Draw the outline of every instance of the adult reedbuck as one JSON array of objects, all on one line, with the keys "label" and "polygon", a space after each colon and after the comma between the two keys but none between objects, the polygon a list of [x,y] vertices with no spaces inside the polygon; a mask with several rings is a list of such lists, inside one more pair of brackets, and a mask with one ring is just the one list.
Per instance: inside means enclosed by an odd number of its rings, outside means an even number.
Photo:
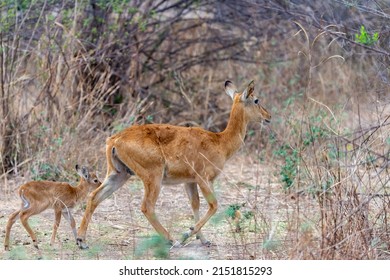
[{"label": "adult reedbuck", "polygon": [[[110,137],[106,141],[107,175],[101,186],[90,195],[78,233],[78,243],[80,248],[89,248],[85,242],[86,231],[92,215],[99,203],[109,196],[126,182],[130,176],[136,174],[144,183],[144,197],[142,203],[141,210],[157,232],[171,242],[177,244],[165,228],[160,223],[155,213],[155,205],[160,192],[161,184],[174,184],[185,183],[185,188],[189,198],[196,225],[183,235],[182,242],[194,235],[204,244],[209,244],[200,230],[217,209],[217,201],[212,188],[213,181],[222,170],[226,162],[241,146],[245,136],[248,123],[254,121],[270,121],[271,115],[260,104],[259,100],[254,93],[254,82],[252,81],[243,92],[239,93],[231,81],[225,81],[225,92],[233,99],[233,105],[227,127],[223,132],[215,133],[196,127],[183,127],[161,124],[134,125]],[[199,220],[199,208],[200,204],[197,184],[209,206],[207,213]]]},{"label": "adult reedbuck", "polygon": [[69,221],[75,238],[77,238],[77,234],[75,222],[70,210],[78,203],[84,200],[90,192],[100,186],[101,183],[95,173],[90,173],[86,167],[80,167],[76,165],[76,171],[81,177],[78,185],[74,187],[66,183],[47,181],[31,181],[19,187],[18,192],[22,202],[21,208],[10,215],[6,228],[6,232],[4,244],[5,250],[9,250],[9,241],[11,229],[17,218],[19,217],[22,224],[32,239],[34,245],[38,250],[38,244],[36,235],[29,225],[28,220],[31,216],[36,215],[49,208],[54,208],[55,218],[50,244],[53,245],[62,215]]}]

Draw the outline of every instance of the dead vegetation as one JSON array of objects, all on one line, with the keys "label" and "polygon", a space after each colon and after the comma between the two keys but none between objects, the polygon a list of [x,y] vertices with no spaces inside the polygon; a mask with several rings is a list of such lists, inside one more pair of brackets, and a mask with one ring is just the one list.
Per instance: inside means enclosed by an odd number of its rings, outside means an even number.
[{"label": "dead vegetation", "polygon": [[[188,258],[237,259],[389,259],[389,191],[390,133],[389,26],[390,8],[386,1],[330,1],[307,4],[302,1],[78,1],[76,5],[67,1],[38,1],[26,4],[5,0],[0,3],[1,20],[0,31],[0,151],[1,155],[0,224],[2,229],[17,200],[13,188],[31,179],[74,180],[73,165],[88,157],[86,164],[100,170],[100,178],[105,174],[104,149],[105,138],[134,123],[163,122],[185,125],[197,125],[218,132],[227,125],[230,100],[222,94],[224,80],[231,79],[242,85],[253,79],[265,105],[274,118],[269,126],[251,125],[245,146],[216,183],[215,189],[221,203],[217,217],[203,229],[215,245],[208,250],[194,240],[185,248],[170,251],[150,236],[154,233],[139,211],[142,187],[136,178],[97,209],[88,238],[93,244],[89,251],[79,251],[74,243],[62,241],[56,248],[43,247],[47,258],[62,259]],[[160,215],[163,224],[177,237],[190,225],[191,213],[184,190],[180,192],[175,187],[164,188],[158,203],[167,212]],[[32,244],[1,253],[3,259],[36,258]],[[48,226],[33,225],[39,239],[50,232],[52,218],[43,217]],[[28,235],[10,242],[22,244],[28,240]],[[84,209],[79,209],[74,218],[79,222]]]}]

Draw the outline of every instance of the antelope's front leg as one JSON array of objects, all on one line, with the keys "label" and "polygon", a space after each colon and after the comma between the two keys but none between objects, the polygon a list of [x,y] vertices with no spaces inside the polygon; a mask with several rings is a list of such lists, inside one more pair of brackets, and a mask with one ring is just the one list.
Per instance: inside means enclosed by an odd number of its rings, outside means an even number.
[{"label": "antelope's front leg", "polygon": [[77,236],[76,223],[74,218],[69,208],[64,208],[66,209],[62,210],[62,214],[64,217],[69,223],[71,227],[72,231],[77,244]]},{"label": "antelope's front leg", "polygon": [[173,245],[179,244],[173,240],[169,233],[165,228],[160,222],[155,212],[155,206],[160,192],[161,186],[161,178],[157,176],[150,176],[150,178],[142,178],[144,185],[144,196],[141,207],[141,210],[150,223],[156,231]]},{"label": "antelope's front leg", "polygon": [[57,230],[60,224],[61,218],[61,209],[55,209],[55,219],[53,227],[52,235],[51,237],[50,246],[53,246],[54,244],[57,233]]},{"label": "antelope's front leg", "polygon": [[[196,183],[189,183],[185,185],[185,189],[189,199],[193,213],[195,223],[199,222],[199,211],[200,205],[199,194]],[[210,243],[204,236],[200,229],[196,234],[196,238],[200,240],[203,245],[210,245]],[[187,234],[184,234],[183,238],[182,243],[189,237],[187,232]]]},{"label": "antelope's front leg", "polygon": [[[189,238],[193,235],[199,233],[201,229],[204,225],[217,210],[218,205],[217,202],[216,198],[211,187],[211,182],[204,182],[201,178],[199,181],[198,179],[198,184],[201,190],[203,195],[207,202],[209,206],[209,208],[205,215],[197,222],[196,223],[194,227],[191,227],[189,232],[184,233],[182,240],[182,244],[183,243]],[[206,245],[210,245],[210,242],[206,242]]]}]

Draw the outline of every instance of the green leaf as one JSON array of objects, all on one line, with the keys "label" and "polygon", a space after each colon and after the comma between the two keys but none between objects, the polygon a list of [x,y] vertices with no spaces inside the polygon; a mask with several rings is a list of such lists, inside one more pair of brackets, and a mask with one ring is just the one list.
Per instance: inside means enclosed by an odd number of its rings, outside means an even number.
[{"label": "green leaf", "polygon": [[375,44],[378,40],[379,36],[379,34],[380,33],[376,32],[372,35],[371,35],[368,33],[367,32],[363,24],[360,28],[360,34],[355,34],[355,41],[361,44],[367,45],[371,45]]}]

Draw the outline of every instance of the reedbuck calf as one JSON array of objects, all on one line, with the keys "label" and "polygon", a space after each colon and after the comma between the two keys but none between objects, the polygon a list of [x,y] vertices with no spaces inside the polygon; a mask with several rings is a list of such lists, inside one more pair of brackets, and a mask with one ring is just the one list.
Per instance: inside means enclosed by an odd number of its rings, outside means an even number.
[{"label": "reedbuck calf", "polygon": [[75,238],[77,238],[77,234],[75,221],[70,211],[71,208],[86,198],[89,193],[97,188],[101,183],[98,179],[95,173],[89,173],[88,169],[84,166],[80,168],[76,164],[76,171],[81,177],[78,185],[73,187],[67,183],[44,181],[32,181],[20,186],[18,191],[22,202],[21,208],[10,215],[6,228],[6,232],[4,244],[5,250],[9,250],[9,241],[11,229],[18,216],[22,224],[32,239],[34,245],[38,250],[38,242],[35,234],[28,223],[29,217],[36,215],[49,208],[53,208],[55,213],[55,220],[50,245],[54,243],[58,226],[59,226],[62,215],[69,221]]},{"label": "reedbuck calf", "polygon": [[[204,244],[209,244],[201,232],[201,228],[217,210],[217,201],[212,188],[213,181],[222,170],[226,162],[241,146],[245,136],[248,123],[254,121],[270,121],[271,115],[260,104],[259,100],[254,93],[254,84],[252,80],[243,92],[239,93],[231,81],[225,81],[225,91],[234,100],[228,124],[223,132],[215,133],[196,127],[183,127],[161,124],[134,125],[108,138],[106,142],[107,175],[101,186],[92,193],[87,203],[87,207],[78,232],[78,243],[80,248],[88,248],[85,242],[86,231],[92,215],[99,203],[109,196],[126,182],[131,175],[137,175],[144,183],[144,197],[142,203],[141,210],[157,232],[171,242],[177,244],[159,221],[155,213],[155,205],[159,195],[162,183],[169,184],[186,183],[185,187],[194,214],[195,224],[190,230],[183,235],[182,242],[194,235]],[[199,195],[197,185],[209,205],[207,213],[199,220]]]}]

